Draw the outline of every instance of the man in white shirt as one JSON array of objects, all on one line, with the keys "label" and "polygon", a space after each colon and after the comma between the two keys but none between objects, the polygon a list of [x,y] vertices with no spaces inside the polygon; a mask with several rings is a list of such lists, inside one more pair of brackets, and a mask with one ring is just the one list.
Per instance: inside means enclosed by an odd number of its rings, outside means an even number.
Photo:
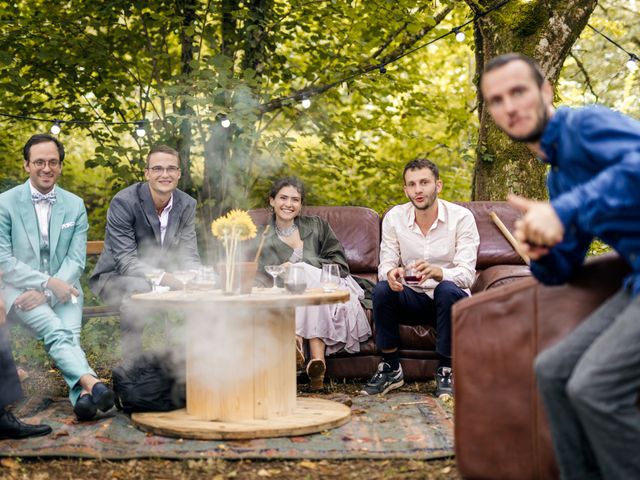
[{"label": "man in white shirt", "polygon": [[400,323],[435,323],[437,333],[436,350],[440,362],[436,375],[437,395],[452,394],[453,373],[451,369],[451,308],[454,303],[467,296],[474,280],[479,236],[473,215],[465,208],[437,198],[442,186],[437,166],[429,160],[419,158],[408,163],[403,171],[404,191],[411,202],[393,207],[383,218],[380,263],[378,269],[378,283],[373,292],[373,313],[376,329],[376,343],[383,356],[377,371],[361,391],[366,395],[384,394],[403,385],[404,381],[398,353]]},{"label": "man in white shirt", "polygon": [[44,343],[44,347],[62,373],[69,388],[69,395],[76,415],[81,421],[94,418],[98,410],[106,411],[113,407],[114,393],[97,379],[95,372],[90,368],[80,344],[83,299],[80,278],[85,266],[86,238],[88,227],[86,211],[82,199],[58,186],[57,181],[62,172],[64,156],[64,146],[54,137],[44,134],[31,136],[23,148],[24,168],[30,177],[25,183],[0,195],[0,269],[3,273],[3,284],[0,290],[8,314],[29,326]]},{"label": "man in white shirt", "polygon": [[104,249],[89,279],[89,284],[92,291],[108,304],[119,305],[120,317],[122,356],[129,361],[142,351],[142,334],[144,326],[144,312],[137,311],[128,299],[132,294],[151,291],[147,274],[157,276],[159,284],[175,289],[183,289],[183,284],[171,272],[182,270],[197,269],[201,266],[197,246],[195,228],[196,200],[177,188],[181,174],[179,154],[175,149],[163,144],[152,148],[147,157],[145,171],[146,182],[136,183],[117,193],[112,200],[107,215]]}]

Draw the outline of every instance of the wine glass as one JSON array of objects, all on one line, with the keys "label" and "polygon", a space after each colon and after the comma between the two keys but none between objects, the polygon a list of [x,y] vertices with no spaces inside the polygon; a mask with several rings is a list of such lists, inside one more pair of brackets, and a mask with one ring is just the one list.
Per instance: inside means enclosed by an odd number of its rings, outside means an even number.
[{"label": "wine glass", "polygon": [[418,272],[416,268],[416,264],[417,260],[409,260],[406,264],[404,268],[404,274],[403,278],[406,285],[411,286],[416,286],[420,284],[422,280],[422,276]]},{"label": "wine glass", "polygon": [[147,280],[150,284],[152,292],[157,292],[161,278],[162,278],[163,270],[159,269],[154,269],[149,271],[145,272],[145,276]]},{"label": "wine glass", "polygon": [[276,284],[276,278],[283,273],[284,273],[285,269],[283,265],[268,265],[266,266],[265,267],[265,271],[270,275],[273,277],[273,284],[272,291],[276,291],[278,288]]},{"label": "wine glass", "polygon": [[302,264],[291,264],[288,269],[285,282],[285,287],[290,293],[295,294],[300,294],[304,292],[307,286],[305,273],[304,268]]},{"label": "wine glass", "polygon": [[197,271],[191,270],[179,270],[172,273],[177,279],[183,283],[183,290],[186,291],[187,283],[194,279],[197,275]]},{"label": "wine glass", "polygon": [[336,264],[325,264],[322,266],[321,281],[321,285],[324,292],[334,292],[339,286],[340,279],[339,270],[339,266]]}]

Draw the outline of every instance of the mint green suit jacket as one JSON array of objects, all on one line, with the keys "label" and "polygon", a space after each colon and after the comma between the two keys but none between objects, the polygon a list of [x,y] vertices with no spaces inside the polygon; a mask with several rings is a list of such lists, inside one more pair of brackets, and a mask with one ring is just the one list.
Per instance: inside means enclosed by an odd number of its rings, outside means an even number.
[{"label": "mint green suit jacket", "polygon": [[[0,292],[5,302],[7,313],[18,296],[26,290],[42,290],[42,284],[49,276],[39,271],[40,265],[40,235],[36,213],[31,197],[29,180],[23,184],[0,194],[0,269],[3,273],[3,285]],[[86,254],[86,244],[88,225],[84,200],[56,185],[57,202],[52,206],[49,227],[50,258],[49,265],[51,276],[62,279],[81,291],[80,278],[85,266]],[[55,295],[52,299],[52,307],[59,303]],[[76,307],[82,308],[82,294]]]}]

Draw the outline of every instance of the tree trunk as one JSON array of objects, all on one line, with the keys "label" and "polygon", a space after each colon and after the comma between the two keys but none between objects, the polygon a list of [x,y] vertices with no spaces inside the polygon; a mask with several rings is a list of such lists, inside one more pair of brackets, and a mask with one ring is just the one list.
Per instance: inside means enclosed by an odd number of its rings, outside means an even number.
[{"label": "tree trunk", "polygon": [[[597,0],[540,0],[525,2],[516,0],[475,21],[476,65],[478,78],[485,64],[493,57],[510,52],[521,52],[537,60],[553,86],[558,78],[563,64],[572,46],[581,33],[596,5]],[[524,145],[512,141],[496,126],[485,108],[478,88],[480,128],[473,182],[472,195],[473,200],[504,200],[509,192],[537,199],[546,198],[545,178],[546,166],[532,155]],[[466,0],[476,15],[498,4],[498,0]]]},{"label": "tree trunk", "polygon": [[[180,154],[182,173],[179,186],[184,191],[192,195],[196,192],[190,170],[191,162],[191,154],[192,134],[191,129],[192,127],[190,118],[194,112],[185,100],[181,100],[177,110],[182,118],[180,122],[176,148]],[[176,0],[176,7],[181,14],[182,20],[182,25],[180,33],[181,49],[181,74],[186,77],[192,70],[191,62],[194,58],[194,38],[192,33],[188,34],[187,32],[190,27],[192,28],[196,19],[196,0]]]}]

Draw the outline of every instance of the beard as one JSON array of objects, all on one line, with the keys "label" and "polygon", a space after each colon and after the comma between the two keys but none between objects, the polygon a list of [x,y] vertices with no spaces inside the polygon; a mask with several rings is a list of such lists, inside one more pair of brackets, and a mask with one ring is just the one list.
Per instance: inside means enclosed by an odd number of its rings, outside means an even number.
[{"label": "beard", "polygon": [[547,109],[541,100],[541,112],[537,123],[532,131],[525,135],[519,136],[512,135],[507,133],[510,139],[514,141],[526,143],[536,143],[541,139],[547,125],[549,118]]},{"label": "beard", "polygon": [[419,205],[415,202],[413,198],[409,198],[413,206],[418,210],[426,210],[433,206],[437,198],[437,192],[434,187],[434,190],[432,194],[428,195],[425,196],[425,202],[423,205]]}]

